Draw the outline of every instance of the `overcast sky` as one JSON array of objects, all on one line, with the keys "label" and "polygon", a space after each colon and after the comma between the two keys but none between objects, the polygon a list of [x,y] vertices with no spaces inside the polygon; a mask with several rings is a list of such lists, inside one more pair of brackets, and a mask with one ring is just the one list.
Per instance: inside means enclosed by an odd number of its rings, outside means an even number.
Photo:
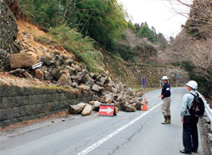
[{"label": "overcast sky", "polygon": [[[181,30],[181,25],[185,23],[186,19],[187,18],[177,14],[176,12],[171,9],[172,8],[170,4],[167,0],[118,0],[119,3],[123,4],[124,7],[127,11],[131,17],[133,21],[133,23],[138,23],[147,22],[149,26],[149,27],[154,26],[156,29],[157,33],[162,32],[165,36],[167,39],[171,36],[175,37]],[[174,7],[181,11],[189,11],[189,9],[181,5],[176,6],[175,4]],[[173,1],[175,0],[170,0]]]}]

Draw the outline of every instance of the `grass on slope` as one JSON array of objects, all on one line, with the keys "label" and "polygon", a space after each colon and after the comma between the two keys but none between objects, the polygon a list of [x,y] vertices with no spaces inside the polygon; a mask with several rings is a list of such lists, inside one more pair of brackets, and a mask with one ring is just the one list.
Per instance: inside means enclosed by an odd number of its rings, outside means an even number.
[{"label": "grass on slope", "polygon": [[49,33],[53,39],[54,39],[62,45],[67,51],[72,52],[77,56],[78,60],[84,62],[86,65],[89,71],[94,72],[99,72],[103,70],[104,65],[103,61],[103,57],[102,53],[94,48],[94,40],[88,37],[83,37],[82,34],[81,34],[65,25],[62,25],[52,29],[51,28]]}]

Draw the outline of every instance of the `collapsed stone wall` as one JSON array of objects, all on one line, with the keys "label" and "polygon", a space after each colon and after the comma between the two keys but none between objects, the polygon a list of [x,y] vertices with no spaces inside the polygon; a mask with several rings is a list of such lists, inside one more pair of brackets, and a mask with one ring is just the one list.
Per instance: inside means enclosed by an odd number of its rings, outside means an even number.
[{"label": "collapsed stone wall", "polygon": [[14,43],[16,39],[18,29],[17,31],[16,17],[15,19],[15,17],[9,8],[5,3],[3,0],[0,0],[0,70],[3,70],[10,66],[8,66],[8,59],[9,54],[13,53],[17,53],[19,49],[18,48],[18,44]]},{"label": "collapsed stone wall", "polygon": [[64,89],[52,89],[30,88],[22,88],[14,86],[12,86],[0,85],[0,127],[6,126],[11,124],[20,122],[28,120],[31,120],[43,117],[60,111],[64,111],[70,105],[74,105],[81,102],[86,102],[86,103],[92,100],[92,95],[88,94],[79,94],[63,90]]}]

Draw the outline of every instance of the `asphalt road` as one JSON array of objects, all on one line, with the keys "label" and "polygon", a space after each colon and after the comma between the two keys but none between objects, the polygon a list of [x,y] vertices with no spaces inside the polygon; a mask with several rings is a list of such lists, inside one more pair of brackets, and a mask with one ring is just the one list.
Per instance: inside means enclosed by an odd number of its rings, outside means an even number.
[{"label": "asphalt road", "polygon": [[[120,112],[116,117],[101,117],[96,114],[87,117],[73,116],[67,117],[63,123],[60,119],[55,120],[55,123],[51,123],[49,120],[45,122],[33,125],[5,133],[0,133],[0,155],[82,155],[86,154],[93,155],[180,155],[179,150],[183,148],[182,143],[182,125],[180,121],[180,112],[182,96],[185,92],[185,88],[174,88],[172,94],[171,113],[172,111],[172,124],[168,125],[161,125],[163,118],[160,111],[160,97],[159,99],[160,90],[156,90],[149,92],[144,95],[150,103],[148,105],[149,111],[145,112],[140,111],[133,113]],[[197,155],[203,155],[201,144]]]}]

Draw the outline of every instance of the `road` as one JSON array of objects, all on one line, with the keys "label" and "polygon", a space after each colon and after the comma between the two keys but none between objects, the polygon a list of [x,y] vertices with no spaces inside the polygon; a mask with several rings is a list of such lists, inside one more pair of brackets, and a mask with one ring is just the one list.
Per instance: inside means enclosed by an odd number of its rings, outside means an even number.
[{"label": "road", "polygon": [[[94,155],[180,155],[179,150],[182,149],[182,125],[180,121],[180,112],[182,96],[185,92],[185,88],[174,88],[172,94],[172,102],[171,106],[172,116],[172,124],[168,125],[161,125],[163,118],[160,111],[160,97],[159,99],[160,90],[150,91],[144,95],[150,103],[148,105],[149,111],[146,112],[140,111],[133,113],[120,112],[116,117],[101,117],[96,114],[87,117],[75,116],[70,116],[63,122],[59,119],[55,120],[55,124],[48,121],[22,128],[6,134],[1,134],[0,138],[0,155],[81,155],[85,154]],[[198,155],[203,155],[202,147],[200,146]]]}]

